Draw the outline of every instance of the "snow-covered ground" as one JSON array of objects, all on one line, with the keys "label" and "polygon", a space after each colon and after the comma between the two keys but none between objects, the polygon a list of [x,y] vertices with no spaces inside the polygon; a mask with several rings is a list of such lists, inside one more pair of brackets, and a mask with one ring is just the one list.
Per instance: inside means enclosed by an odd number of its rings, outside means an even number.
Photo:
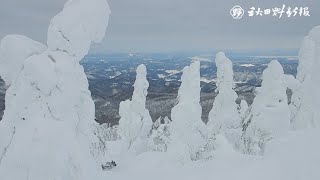
[{"label": "snow-covered ground", "polygon": [[256,65],[252,64],[242,64],[239,66],[246,67],[254,67]]},{"label": "snow-covered ground", "polygon": [[[281,138],[275,139],[268,143],[264,156],[245,155],[235,152],[223,148],[215,153],[213,159],[193,162],[182,164],[172,161],[166,152],[147,152],[135,157],[124,159],[115,154],[113,158],[118,162],[118,166],[113,171],[106,171],[106,178],[114,180],[123,180],[127,179],[138,180],[161,180],[165,179],[170,180],[176,180],[180,179],[187,180],[205,180],[209,179],[228,180],[320,180],[320,143],[319,139],[320,135],[320,129],[310,129],[303,131],[290,132]],[[113,148],[109,150],[114,153],[118,151],[117,147],[113,141]]]}]

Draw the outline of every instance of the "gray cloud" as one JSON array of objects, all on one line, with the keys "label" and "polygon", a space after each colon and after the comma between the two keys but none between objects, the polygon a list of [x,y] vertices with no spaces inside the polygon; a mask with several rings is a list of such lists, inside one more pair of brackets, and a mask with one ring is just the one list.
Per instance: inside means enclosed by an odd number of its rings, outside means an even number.
[{"label": "gray cloud", "polygon": [[[227,1],[223,0],[108,0],[112,11],[110,22],[106,38],[101,44],[94,46],[94,50],[105,53],[113,51],[164,51],[187,50],[232,49],[271,48],[296,48],[300,46],[301,39],[305,36],[312,27],[320,24],[319,20],[320,14],[320,2],[313,0],[272,0],[268,1],[260,0],[231,0]],[[65,0],[2,0],[0,8],[0,38],[5,35],[14,33],[23,34],[42,42],[46,41],[47,29],[50,19],[62,9]],[[253,6],[255,7],[268,8],[279,7],[285,4],[289,6],[309,6],[311,17],[304,17],[286,18],[278,19],[274,17],[245,17],[240,20],[235,20],[230,16],[229,12],[232,7],[237,4],[242,6],[246,10]]]},{"label": "gray cloud", "polygon": [[25,35],[39,41],[44,42],[46,41],[47,30],[49,23],[50,19],[62,9],[63,5],[66,1],[64,0],[1,0],[0,9],[0,24],[1,33],[0,35],[2,39],[3,35],[12,34],[20,34]]}]

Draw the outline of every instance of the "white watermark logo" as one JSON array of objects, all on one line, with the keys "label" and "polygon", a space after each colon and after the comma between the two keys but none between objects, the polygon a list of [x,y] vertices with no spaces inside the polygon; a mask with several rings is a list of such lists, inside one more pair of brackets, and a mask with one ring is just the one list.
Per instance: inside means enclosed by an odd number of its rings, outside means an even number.
[{"label": "white watermark logo", "polygon": [[302,17],[309,17],[310,15],[309,7],[293,7],[287,6],[283,4],[282,7],[267,8],[265,9],[258,7],[252,7],[247,10],[249,11],[244,11],[244,10],[241,6],[237,5],[233,7],[230,11],[231,16],[235,19],[241,19],[246,12],[247,12],[248,17],[253,17],[258,16],[256,17],[266,16],[270,16],[279,18],[287,17],[287,18],[299,16]]},{"label": "white watermark logo", "polygon": [[241,19],[244,14],[244,11],[242,7],[238,5],[237,5],[233,7],[230,11],[231,16],[235,19]]}]

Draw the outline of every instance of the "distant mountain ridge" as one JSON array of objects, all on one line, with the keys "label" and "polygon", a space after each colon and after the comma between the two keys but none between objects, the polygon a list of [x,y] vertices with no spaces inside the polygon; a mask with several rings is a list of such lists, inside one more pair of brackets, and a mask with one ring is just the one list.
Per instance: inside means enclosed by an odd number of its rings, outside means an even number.
[{"label": "distant mountain ridge", "polygon": [[[147,98],[147,107],[153,120],[156,120],[159,116],[164,114],[170,117],[171,108],[174,106],[178,88],[180,85],[180,79],[182,72],[182,68],[190,63],[193,60],[189,54],[176,55],[166,54],[136,54],[133,55],[127,54],[95,55],[88,55],[81,62],[84,67],[90,85],[90,89],[96,106],[96,118],[99,123],[106,123],[117,124],[120,117],[118,111],[120,102],[131,97],[133,89],[132,87],[135,75],[135,69],[138,65],[144,63],[147,67],[147,77],[150,84],[149,91]],[[234,73],[234,80],[236,83],[236,91],[240,97],[238,103],[244,98],[250,105],[254,97],[253,91],[255,87],[260,86],[262,73],[268,62],[277,57],[283,67],[286,74],[296,75],[298,62],[294,56],[233,56],[232,57]],[[201,60],[201,86],[202,90],[201,95],[201,103],[203,107],[203,121],[207,122],[207,115],[214,99],[216,95],[215,88],[216,68],[213,59],[209,54],[204,57],[198,56],[194,56]],[[0,118],[4,109],[4,95],[5,89],[3,81],[0,81]]]}]

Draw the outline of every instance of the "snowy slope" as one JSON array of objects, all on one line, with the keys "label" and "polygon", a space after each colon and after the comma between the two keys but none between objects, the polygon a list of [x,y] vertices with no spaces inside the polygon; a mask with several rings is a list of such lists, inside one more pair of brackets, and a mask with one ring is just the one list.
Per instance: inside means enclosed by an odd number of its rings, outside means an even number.
[{"label": "snowy slope", "polygon": [[182,179],[187,180],[192,180],[196,179],[201,180],[213,179],[226,180],[298,180],[316,180],[320,179],[320,173],[319,169],[320,165],[320,141],[317,140],[320,135],[320,129],[312,129],[312,130],[297,132],[291,132],[280,139],[275,139],[270,142],[264,157],[260,156],[243,155],[238,153],[221,151],[216,153],[214,159],[207,161],[198,161],[183,165],[174,162],[168,157],[166,153],[152,152],[142,154],[134,159],[128,160],[124,166],[120,164],[114,171],[106,173],[106,178],[117,180],[131,179],[134,180],[148,180],[146,179],[161,180],[163,179],[172,180]]}]

